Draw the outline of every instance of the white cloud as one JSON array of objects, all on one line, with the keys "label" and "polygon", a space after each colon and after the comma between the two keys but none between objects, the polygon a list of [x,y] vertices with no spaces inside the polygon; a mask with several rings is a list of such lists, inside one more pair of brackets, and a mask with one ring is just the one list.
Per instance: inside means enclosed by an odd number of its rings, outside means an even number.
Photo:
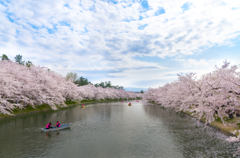
[{"label": "white cloud", "polygon": [[[0,49],[12,59],[17,54],[22,54],[25,59],[33,61],[34,64],[46,66],[63,74],[63,75],[70,71],[95,70],[123,70],[123,73],[116,73],[112,76],[128,76],[129,81],[126,85],[131,83],[139,78],[147,80],[149,78],[138,73],[144,70],[144,73],[149,72],[149,76],[154,76],[155,69],[160,70],[167,68],[160,63],[134,60],[135,56],[153,56],[162,58],[192,55],[204,48],[212,47],[222,45],[232,45],[231,40],[239,36],[240,28],[240,2],[233,0],[204,0],[200,1],[190,0],[164,0],[158,1],[152,0],[148,0],[149,10],[144,11],[140,3],[136,1],[120,1],[116,4],[101,1],[85,0],[77,1],[79,0],[68,1],[64,0],[52,1],[42,0],[44,1],[10,1],[0,2],[0,20],[2,24],[0,27]],[[202,67],[210,67],[219,62],[214,60],[200,59],[186,59],[182,58],[175,62],[180,62],[187,69],[197,68]],[[155,16],[159,8],[163,8],[166,13]],[[185,3],[189,4],[189,10],[183,11],[182,7]],[[137,28],[146,24],[148,25],[142,30]],[[155,77],[149,77],[153,79],[158,79]],[[238,63],[234,58],[234,63]],[[139,20],[141,15],[143,19]],[[157,77],[163,77],[163,74]],[[129,76],[127,70],[130,72]]]}]

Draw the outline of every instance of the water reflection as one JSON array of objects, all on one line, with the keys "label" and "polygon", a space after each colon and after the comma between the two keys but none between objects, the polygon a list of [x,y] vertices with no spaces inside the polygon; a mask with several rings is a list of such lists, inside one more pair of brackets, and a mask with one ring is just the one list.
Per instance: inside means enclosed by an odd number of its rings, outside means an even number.
[{"label": "water reflection", "polygon": [[[73,107],[63,110],[52,112],[52,111],[28,115],[4,120],[0,120],[0,157],[70,157],[93,157],[103,157],[107,158],[118,157],[173,157],[230,157],[237,151],[237,145],[228,143],[225,140],[226,136],[211,128],[205,129],[201,127],[196,127],[196,121],[182,113],[177,113],[173,111],[156,106],[139,102],[133,102],[132,106],[128,106],[128,102],[116,102],[114,103],[107,103],[91,104],[82,109],[80,106]],[[63,130],[44,133],[40,132],[40,128],[45,127],[48,122],[55,122],[58,120],[61,124],[68,123],[72,123],[71,128]]]},{"label": "water reflection", "polygon": [[169,129],[169,131],[165,137],[171,137],[177,145],[177,150],[181,150],[184,157],[230,157],[234,154],[233,150],[236,150],[237,146],[237,143],[231,144],[225,141],[227,136],[223,134],[211,127],[204,128],[204,123],[197,124],[197,120],[196,120],[185,114],[181,112],[176,112],[170,109],[165,109],[162,107],[149,105],[151,106],[144,106],[144,110],[147,116],[154,120],[158,119],[160,121],[164,123],[164,127]]},{"label": "water reflection", "polygon": [[[45,134],[47,135],[45,136],[51,138],[52,134],[55,134],[52,132],[46,132]],[[55,135],[58,135],[56,136],[60,135],[60,132],[56,132]]]},{"label": "water reflection", "polygon": [[50,138],[51,138],[51,133],[46,133],[46,136]]}]

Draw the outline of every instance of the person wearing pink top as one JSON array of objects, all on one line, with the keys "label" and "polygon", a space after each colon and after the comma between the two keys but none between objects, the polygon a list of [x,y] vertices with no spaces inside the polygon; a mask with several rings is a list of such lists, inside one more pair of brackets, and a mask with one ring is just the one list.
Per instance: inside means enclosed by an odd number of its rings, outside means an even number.
[{"label": "person wearing pink top", "polygon": [[51,126],[51,122],[46,125],[46,129],[50,129],[50,131],[52,127]]},{"label": "person wearing pink top", "polygon": [[58,120],[55,127],[56,127],[56,128],[61,126]]}]

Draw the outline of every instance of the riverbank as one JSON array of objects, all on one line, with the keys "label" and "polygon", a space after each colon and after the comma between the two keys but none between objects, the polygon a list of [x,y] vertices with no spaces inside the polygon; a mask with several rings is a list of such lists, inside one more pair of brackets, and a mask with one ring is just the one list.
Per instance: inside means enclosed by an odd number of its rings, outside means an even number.
[{"label": "riverbank", "polygon": [[[220,118],[216,118],[216,120],[212,122],[211,123],[211,124],[208,123],[207,125],[212,127],[220,131],[226,135],[231,136],[237,136],[238,134],[239,133],[234,134],[230,131],[239,130],[240,130],[239,125],[238,125],[240,122],[240,118],[234,117],[235,118],[227,119],[229,118],[224,118],[225,122],[226,125],[223,124]],[[186,111],[185,112],[181,111],[187,115],[192,116],[190,117],[196,118],[193,114],[193,113]],[[205,118],[201,118],[200,121],[204,123],[206,123],[206,119]]]},{"label": "riverbank", "polygon": [[[50,106],[46,104],[38,105],[33,108],[32,106],[28,106],[23,109],[15,108],[17,109],[12,110],[11,115],[6,115],[0,114],[0,119],[12,117],[22,115],[33,113],[35,113],[45,111],[50,111],[50,110],[54,111],[61,110],[71,107],[77,106],[83,104],[87,105],[88,104],[97,103],[106,102],[119,101],[136,100],[136,98],[132,98],[130,99],[112,99],[90,100],[83,100],[79,102],[71,101],[65,101],[66,107],[58,107],[58,109],[56,110],[52,110]],[[142,98],[137,98],[138,100]]]},{"label": "riverbank", "polygon": [[[238,136],[238,134],[240,134],[240,133],[236,132],[238,133],[234,134],[230,131],[239,130],[240,130],[240,118],[239,118],[234,115],[234,118],[229,119],[226,117],[224,117],[224,120],[226,125],[224,125],[220,118],[215,118],[215,121],[211,122],[211,124],[208,123],[207,126],[210,126],[220,131],[224,134],[230,136]],[[189,116],[197,119],[198,118],[194,115],[195,114],[187,111],[186,111],[180,111],[183,113]],[[206,123],[206,120],[203,116],[200,120],[201,122]],[[160,104],[156,104],[155,102],[148,102],[159,106],[161,106]]]}]

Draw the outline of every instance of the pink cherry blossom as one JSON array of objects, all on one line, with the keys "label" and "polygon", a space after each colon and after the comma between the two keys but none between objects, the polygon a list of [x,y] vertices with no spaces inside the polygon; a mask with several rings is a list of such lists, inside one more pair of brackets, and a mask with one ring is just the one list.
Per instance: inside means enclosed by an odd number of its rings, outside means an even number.
[{"label": "pink cherry blossom", "polygon": [[239,108],[240,102],[240,73],[236,65],[230,67],[229,62],[225,61],[222,67],[216,67],[216,70],[199,77],[195,73],[191,73],[184,75],[178,75],[178,81],[173,82],[165,84],[165,85],[155,89],[149,88],[147,92],[143,94],[143,99],[149,101],[153,101],[156,103],[168,108],[172,108],[178,111],[188,111],[193,113],[194,117],[200,118],[205,117],[206,119],[206,123],[210,123],[214,121],[216,116],[220,117],[224,124],[225,124],[223,117],[229,115],[225,112],[228,110],[232,111]]},{"label": "pink cherry blossom", "polygon": [[48,104],[54,111],[58,107],[62,107],[67,106],[65,103],[66,100],[80,101],[84,99],[94,100],[107,99],[133,98],[142,97],[138,94],[133,92],[128,92],[122,89],[96,87],[93,85],[87,85],[79,87],[72,82],[66,80],[66,78],[58,74],[53,71],[48,70],[47,68],[33,65],[30,67],[18,64],[9,60],[0,61],[0,113],[5,114],[11,114],[12,110],[16,108],[24,109],[26,106],[30,106],[34,107],[43,104]]}]

